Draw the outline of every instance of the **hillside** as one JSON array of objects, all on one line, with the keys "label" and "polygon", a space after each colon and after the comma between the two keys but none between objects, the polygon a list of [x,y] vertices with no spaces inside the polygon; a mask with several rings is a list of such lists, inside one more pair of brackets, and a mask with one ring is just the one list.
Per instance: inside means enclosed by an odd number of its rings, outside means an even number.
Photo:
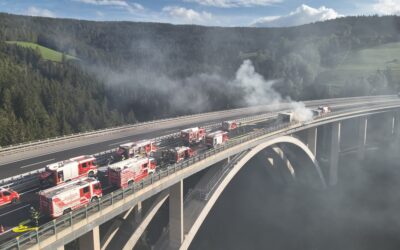
[{"label": "hillside", "polygon": [[118,112],[111,110],[108,106],[104,86],[91,76],[86,73],[77,65],[65,63],[61,64],[43,60],[35,51],[26,49],[19,46],[0,42],[0,145],[14,144],[20,142],[72,133],[121,124],[124,120]]},{"label": "hillside", "polygon": [[[48,60],[56,62],[61,62],[63,59],[63,53],[60,52],[31,42],[11,41],[6,41],[6,43],[11,44],[15,44],[23,47],[32,49],[39,52],[39,53],[42,57],[44,60]],[[65,57],[66,60],[79,60],[76,57],[66,54]]]},{"label": "hillside", "polygon": [[[343,85],[354,85],[354,89],[359,89],[367,90],[367,85],[381,82],[385,82],[385,84],[390,84],[400,79],[400,42],[395,43],[390,43],[356,51],[349,51],[343,56],[343,60],[335,67],[331,69],[328,69],[320,73],[317,80],[319,84],[326,85],[339,89],[343,87]],[[377,90],[377,87],[372,86],[373,89]],[[369,79],[371,83],[368,82]]]},{"label": "hillside", "polygon": [[[6,127],[11,128],[13,119],[20,123],[13,138],[0,138],[1,145],[61,134],[105,127],[126,122],[140,121],[184,114],[232,108],[253,104],[268,103],[275,89],[281,96],[298,100],[372,94],[396,93],[400,88],[399,67],[398,60],[400,36],[400,17],[392,16],[349,17],[290,28],[230,28],[131,22],[98,22],[77,20],[20,16],[0,13],[0,44],[2,53],[0,71],[6,77],[0,78],[0,111],[11,113],[7,121],[0,122],[0,131]],[[33,115],[26,115],[25,108],[34,114],[42,113],[54,120],[55,127],[46,132],[49,124]],[[19,102],[31,93],[39,109],[35,110],[25,102],[22,109]],[[68,55],[79,60],[62,60],[62,54]],[[13,93],[8,101],[7,93],[7,89]],[[23,41],[16,44],[5,43],[8,41]]]}]

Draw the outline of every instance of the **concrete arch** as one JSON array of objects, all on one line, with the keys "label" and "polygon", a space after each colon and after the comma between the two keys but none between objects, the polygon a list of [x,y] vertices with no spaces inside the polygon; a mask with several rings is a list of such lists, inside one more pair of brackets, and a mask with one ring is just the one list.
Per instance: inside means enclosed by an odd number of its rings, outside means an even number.
[{"label": "concrete arch", "polygon": [[326,187],[326,183],[323,175],[316,158],[308,147],[302,142],[298,139],[294,137],[290,136],[284,136],[271,139],[258,145],[252,149],[243,157],[238,160],[234,166],[229,172],[222,180],[214,192],[206,202],[204,206],[201,210],[193,224],[190,229],[185,227],[185,235],[184,240],[181,245],[180,249],[188,249],[200,227],[203,223],[205,219],[219,197],[228,185],[233,179],[240,170],[245,166],[248,161],[258,153],[264,149],[279,143],[287,143],[292,144],[302,149],[310,159],[312,161],[320,179],[321,183],[324,188]]}]

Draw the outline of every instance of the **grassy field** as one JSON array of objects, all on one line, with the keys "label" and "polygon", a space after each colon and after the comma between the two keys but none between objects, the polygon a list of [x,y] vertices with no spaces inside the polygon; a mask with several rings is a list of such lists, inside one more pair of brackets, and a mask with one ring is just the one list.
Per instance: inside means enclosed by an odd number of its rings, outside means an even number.
[{"label": "grassy field", "polygon": [[[31,48],[35,50],[39,50],[41,55],[43,58],[43,59],[52,61],[57,62],[61,62],[62,58],[62,53],[37,44],[35,43],[28,42],[14,41],[7,41],[7,43],[12,44],[16,44],[23,47]],[[73,56],[67,55],[66,54],[66,59],[71,60],[77,60],[79,59]]]},{"label": "grassy field", "polygon": [[326,84],[330,84],[334,85],[343,83],[345,79],[359,79],[362,77],[367,77],[373,74],[379,70],[391,69],[394,78],[400,78],[400,43],[391,43],[383,45],[348,53],[341,64],[339,64],[336,68],[327,70],[321,73],[318,77],[318,81]]}]

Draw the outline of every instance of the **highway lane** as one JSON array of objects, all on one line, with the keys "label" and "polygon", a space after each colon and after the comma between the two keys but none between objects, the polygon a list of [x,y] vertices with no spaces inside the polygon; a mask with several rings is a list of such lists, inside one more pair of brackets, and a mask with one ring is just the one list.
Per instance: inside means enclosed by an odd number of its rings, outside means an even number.
[{"label": "highway lane", "polygon": [[[231,116],[227,115],[220,118],[216,118],[213,116],[200,123],[198,122],[186,123],[182,125],[174,127],[147,129],[141,129],[130,131],[122,132],[116,135],[106,135],[98,138],[91,144],[79,146],[79,145],[72,148],[65,147],[60,149],[60,151],[52,152],[52,146],[43,149],[43,153],[24,159],[24,153],[18,153],[14,155],[15,160],[9,162],[4,164],[0,165],[0,179],[2,179],[41,168],[49,163],[62,160],[79,155],[86,154],[92,154],[110,149],[115,148],[120,144],[125,142],[138,140],[152,138],[176,132],[180,130],[188,127],[201,125],[218,122],[229,119],[242,118],[244,114],[240,113]],[[328,100],[320,100],[304,102],[309,106],[316,106],[326,104],[332,105],[343,104],[343,100],[341,99],[332,99]],[[372,103],[369,99],[375,99],[376,101],[393,100],[398,100],[396,96],[392,97],[378,98],[361,98],[353,100],[350,104],[359,105],[358,103],[365,105]],[[247,116],[265,113],[265,110],[246,114]],[[284,104],[282,107],[274,110],[282,110],[287,108]],[[84,139],[84,141],[89,141],[89,139]],[[46,149],[51,153],[46,153]],[[4,156],[2,160],[3,162],[5,157]]]}]

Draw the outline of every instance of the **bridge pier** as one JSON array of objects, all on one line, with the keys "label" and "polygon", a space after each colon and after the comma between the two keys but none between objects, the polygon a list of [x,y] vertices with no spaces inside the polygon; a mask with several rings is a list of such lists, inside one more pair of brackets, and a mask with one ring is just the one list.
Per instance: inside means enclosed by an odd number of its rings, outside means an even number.
[{"label": "bridge pier", "polygon": [[169,192],[170,192],[169,197],[169,243],[171,249],[179,249],[183,241],[184,234],[183,207],[183,180],[182,180],[170,187]]},{"label": "bridge pier", "polygon": [[[294,180],[295,176],[295,172],[293,166],[289,160],[286,155],[281,148],[277,146],[273,146],[272,149],[275,153],[275,154],[279,156],[279,157],[283,162],[285,166],[286,166]],[[272,164],[274,163],[272,160]],[[271,164],[271,161],[270,162]]]},{"label": "bridge pier", "polygon": [[317,136],[318,134],[317,127],[313,127],[315,128],[309,128],[307,131],[307,145],[312,153],[316,156],[317,144]]},{"label": "bridge pier", "polygon": [[368,119],[367,117],[360,117],[359,120],[359,128],[358,141],[358,145],[357,158],[360,160],[364,158],[365,154],[365,150],[367,137]]},{"label": "bridge pier", "polygon": [[332,187],[333,186],[337,184],[338,176],[338,170],[339,156],[340,148],[341,132],[340,134],[341,128],[341,124],[340,122],[336,122],[331,125],[331,137],[330,158],[329,179],[329,183]]},{"label": "bridge pier", "polygon": [[96,226],[90,231],[83,235],[78,239],[79,247],[80,250],[100,250],[100,241],[99,226]]}]

